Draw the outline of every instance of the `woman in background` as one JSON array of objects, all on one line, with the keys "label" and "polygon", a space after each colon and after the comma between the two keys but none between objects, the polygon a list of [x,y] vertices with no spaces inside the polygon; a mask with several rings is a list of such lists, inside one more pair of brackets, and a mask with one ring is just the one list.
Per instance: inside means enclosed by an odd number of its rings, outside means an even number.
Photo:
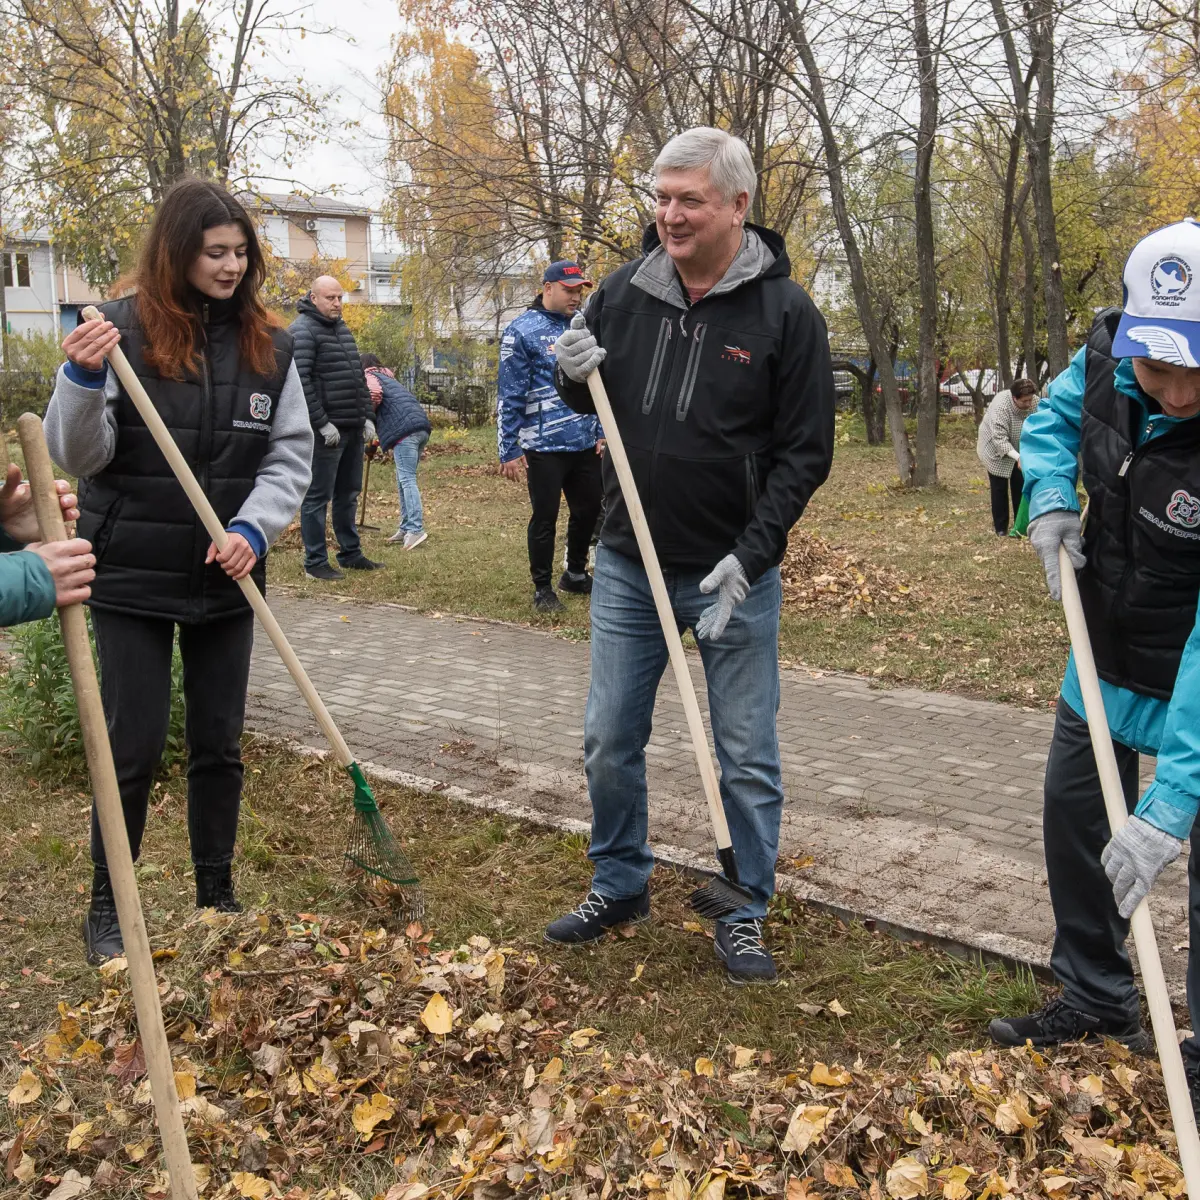
[{"label": "woman in background", "polygon": [[1020,505],[1024,479],[1020,466],[1020,446],[1021,430],[1025,420],[1036,406],[1036,386],[1031,379],[1016,379],[1011,388],[997,393],[987,410],[978,430],[977,453],[989,476],[993,524],[996,535],[1003,536],[1008,533],[1010,514],[1009,504],[1011,494],[1011,514],[1015,517]]}]

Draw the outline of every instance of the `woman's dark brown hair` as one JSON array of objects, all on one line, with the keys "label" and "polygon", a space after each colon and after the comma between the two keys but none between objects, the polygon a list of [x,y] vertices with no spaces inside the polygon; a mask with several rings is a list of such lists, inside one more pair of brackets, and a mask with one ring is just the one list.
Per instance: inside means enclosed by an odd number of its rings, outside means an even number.
[{"label": "woman's dark brown hair", "polygon": [[243,366],[258,375],[273,376],[277,368],[271,332],[276,323],[258,297],[267,270],[252,220],[240,203],[219,185],[198,179],[183,179],[167,192],[156,212],[131,281],[136,290],[139,322],[146,339],[145,360],[166,378],[180,379],[199,370],[198,346],[199,318],[186,275],[203,247],[205,230],[232,223],[241,227],[247,242],[247,268],[232,298],[240,321],[240,353]]},{"label": "woman's dark brown hair", "polygon": [[1018,398],[1023,396],[1034,395],[1037,391],[1037,386],[1035,382],[1028,378],[1019,378],[1014,381],[1010,390],[1012,396]]}]

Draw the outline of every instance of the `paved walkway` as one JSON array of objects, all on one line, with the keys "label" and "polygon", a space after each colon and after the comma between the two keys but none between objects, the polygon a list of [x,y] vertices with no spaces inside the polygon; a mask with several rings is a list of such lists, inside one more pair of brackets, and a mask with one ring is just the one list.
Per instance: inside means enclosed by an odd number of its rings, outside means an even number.
[{"label": "paved walkway", "polygon": [[[1036,962],[1046,962],[1053,928],[1041,851],[1041,780],[1054,718],[1043,712],[907,689],[879,690],[860,678],[785,669],[779,723],[786,798],[779,869],[782,885],[811,898],[902,927]],[[582,722],[588,679],[588,647],[517,626],[415,614],[399,606],[297,598],[275,593],[272,606],[359,760],[455,788],[492,807],[517,808],[552,823],[586,822],[590,814],[582,765]],[[711,862],[711,833],[681,708],[669,671],[661,690],[648,755],[652,837],[678,859]],[[251,682],[250,727],[323,746],[315,724],[266,638],[259,635]],[[1156,924],[1168,977],[1182,996],[1185,875],[1177,863],[1156,893]],[[699,657],[691,654],[694,678],[703,685]]]}]

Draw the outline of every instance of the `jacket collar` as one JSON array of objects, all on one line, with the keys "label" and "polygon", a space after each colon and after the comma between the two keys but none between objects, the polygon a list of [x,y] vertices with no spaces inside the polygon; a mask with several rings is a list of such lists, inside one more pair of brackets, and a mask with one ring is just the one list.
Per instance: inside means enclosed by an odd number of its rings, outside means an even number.
[{"label": "jacket collar", "polygon": [[321,313],[309,297],[305,296],[297,303],[297,312],[302,313],[331,328],[335,328],[342,323],[342,317],[330,318]]},{"label": "jacket collar", "polygon": [[[783,240],[778,234],[763,227],[748,224],[744,227],[741,246],[723,277],[706,295],[713,296],[730,292],[756,279],[777,275],[790,275],[790,265]],[[653,223],[646,229],[643,239],[643,258],[632,279],[633,284],[655,297],[685,311],[689,306],[677,269],[659,240],[656,227]]]}]

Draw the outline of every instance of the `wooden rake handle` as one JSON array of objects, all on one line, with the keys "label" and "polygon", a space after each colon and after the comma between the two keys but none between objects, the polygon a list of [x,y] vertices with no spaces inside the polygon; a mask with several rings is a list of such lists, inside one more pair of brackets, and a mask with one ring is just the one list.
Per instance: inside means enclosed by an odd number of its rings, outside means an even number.
[{"label": "wooden rake handle", "polygon": [[655,548],[617,424],[599,370],[593,370],[587,378],[587,384],[603,429],[607,453],[611,455],[652,593],[685,713],[718,848],[725,851],[731,847],[731,839],[720,795],[718,782],[691,675]]},{"label": "wooden rake handle", "polygon": [[[165,1031],[153,962],[137,885],[83,606],[76,604],[58,611],[79,714],[88,767],[128,964],[139,1034],[144,1051],[173,1200],[196,1200],[197,1189],[175,1084],[170,1050]],[[17,422],[43,542],[64,541],[67,536],[41,420],[28,412]]]},{"label": "wooden rake handle", "polygon": [[[114,370],[218,549],[224,549],[229,536],[189,466],[121,349],[118,345],[108,354],[108,361]],[[264,628],[331,746],[341,766],[348,767],[355,761],[345,741],[253,579],[247,576],[237,582]],[[103,319],[103,315],[92,305],[82,311],[84,320]]]},{"label": "wooden rake handle", "polygon": [[[1157,942],[1147,901],[1143,898],[1132,915],[1131,926],[1188,1193],[1195,1200],[1200,1200],[1200,1141]],[[1111,831],[1115,834],[1128,820],[1127,808],[1073,565],[1064,547],[1059,547],[1059,559],[1063,604],[1090,735]]]}]

